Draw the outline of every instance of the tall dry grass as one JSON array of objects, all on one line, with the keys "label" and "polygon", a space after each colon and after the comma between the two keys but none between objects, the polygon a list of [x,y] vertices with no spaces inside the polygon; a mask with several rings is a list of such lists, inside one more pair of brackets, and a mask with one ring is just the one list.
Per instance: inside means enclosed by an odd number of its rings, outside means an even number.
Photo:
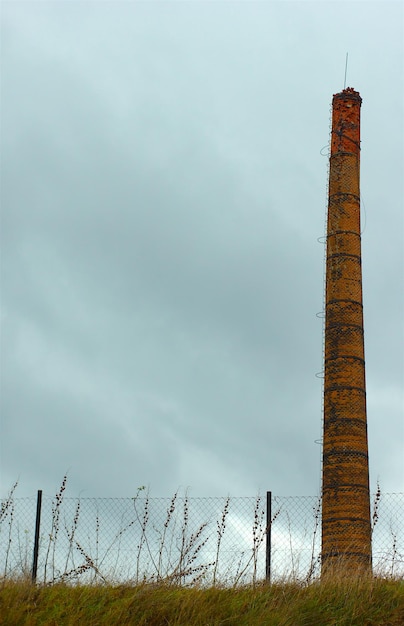
[{"label": "tall dry grass", "polygon": [[[203,584],[236,586],[249,580],[255,585],[259,579],[258,556],[265,542],[266,534],[265,509],[260,496],[256,497],[251,524],[251,548],[237,555],[237,561],[226,567],[221,567],[222,543],[228,520],[230,497],[225,500],[220,518],[216,523],[216,532],[212,531],[212,522],[190,520],[190,503],[187,493],[181,499],[176,492],[168,503],[164,518],[157,525],[150,515],[151,499],[147,492],[143,495],[144,487],[139,487],[134,498],[128,499],[131,504],[130,518],[122,519],[119,529],[110,534],[107,543],[100,541],[100,519],[97,511],[94,527],[82,525],[86,532],[78,532],[81,509],[80,499],[76,503],[74,514],[69,506],[67,515],[64,509],[67,478],[65,475],[52,502],[50,525],[48,520],[41,531],[39,546],[40,555],[37,582],[44,584],[81,584],[116,583],[123,580],[135,584],[147,582],[192,586]],[[28,552],[32,546],[25,544],[25,552],[20,540],[20,525],[14,510],[14,493],[17,485],[13,486],[8,497],[3,501],[0,516],[0,537],[5,555],[4,564],[0,562],[0,576],[9,579],[29,577],[30,556]],[[125,550],[130,556],[126,576],[120,567],[120,557],[125,555]],[[122,540],[127,537],[129,542],[122,546]],[[277,518],[277,511],[271,522]]]}]

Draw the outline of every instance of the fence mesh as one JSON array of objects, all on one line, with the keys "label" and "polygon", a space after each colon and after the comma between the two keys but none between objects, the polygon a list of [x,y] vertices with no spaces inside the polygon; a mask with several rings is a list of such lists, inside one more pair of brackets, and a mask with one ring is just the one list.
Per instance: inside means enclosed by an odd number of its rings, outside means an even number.
[{"label": "fence mesh", "polygon": [[[237,584],[254,582],[265,578],[267,558],[266,536],[267,526],[267,497],[195,498],[179,493],[170,498],[153,498],[139,492],[135,498],[67,498],[62,491],[54,498],[45,496],[42,501],[37,580],[46,583],[61,581],[80,582],[126,582],[169,580],[182,584],[206,583]],[[315,497],[287,497],[273,496],[270,532],[270,546],[271,581],[288,578],[311,581],[319,575],[321,542],[321,501]],[[2,501],[0,519],[0,577],[31,576],[35,528],[37,498],[10,498]],[[376,495],[373,500],[373,567],[376,574],[404,576],[404,493]]]}]

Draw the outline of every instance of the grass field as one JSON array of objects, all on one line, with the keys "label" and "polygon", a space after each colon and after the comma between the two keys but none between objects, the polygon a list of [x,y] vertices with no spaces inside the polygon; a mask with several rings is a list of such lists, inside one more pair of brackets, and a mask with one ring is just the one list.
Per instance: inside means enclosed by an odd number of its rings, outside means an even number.
[{"label": "grass field", "polygon": [[142,626],[373,626],[404,626],[404,581],[389,579],[347,580],[341,579],[303,586],[295,583],[288,583],[231,589],[221,588],[184,588],[166,585],[115,586],[34,586],[26,582],[4,581],[0,590],[0,624],[7,626],[79,626],[123,626],[131,624]]}]

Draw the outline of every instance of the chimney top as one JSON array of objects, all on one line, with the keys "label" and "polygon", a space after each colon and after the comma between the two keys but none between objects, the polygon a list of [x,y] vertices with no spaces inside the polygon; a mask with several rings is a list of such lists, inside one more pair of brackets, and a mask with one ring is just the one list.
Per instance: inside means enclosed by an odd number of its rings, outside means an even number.
[{"label": "chimney top", "polygon": [[336,94],[334,94],[333,99],[346,100],[354,100],[359,102],[360,104],[362,101],[362,99],[358,91],[356,91],[351,87],[347,87],[342,91]]}]

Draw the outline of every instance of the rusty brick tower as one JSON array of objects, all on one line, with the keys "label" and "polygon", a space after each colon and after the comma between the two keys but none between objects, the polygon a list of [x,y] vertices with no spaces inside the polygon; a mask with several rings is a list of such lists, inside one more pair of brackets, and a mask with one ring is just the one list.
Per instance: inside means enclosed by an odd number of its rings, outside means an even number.
[{"label": "rusty brick tower", "polygon": [[360,111],[362,99],[351,87],[333,95],[326,246],[325,342],[322,494],[322,571],[333,570],[335,566],[342,567],[343,572],[371,572],[371,530],[366,405],[361,255],[360,204]]}]

